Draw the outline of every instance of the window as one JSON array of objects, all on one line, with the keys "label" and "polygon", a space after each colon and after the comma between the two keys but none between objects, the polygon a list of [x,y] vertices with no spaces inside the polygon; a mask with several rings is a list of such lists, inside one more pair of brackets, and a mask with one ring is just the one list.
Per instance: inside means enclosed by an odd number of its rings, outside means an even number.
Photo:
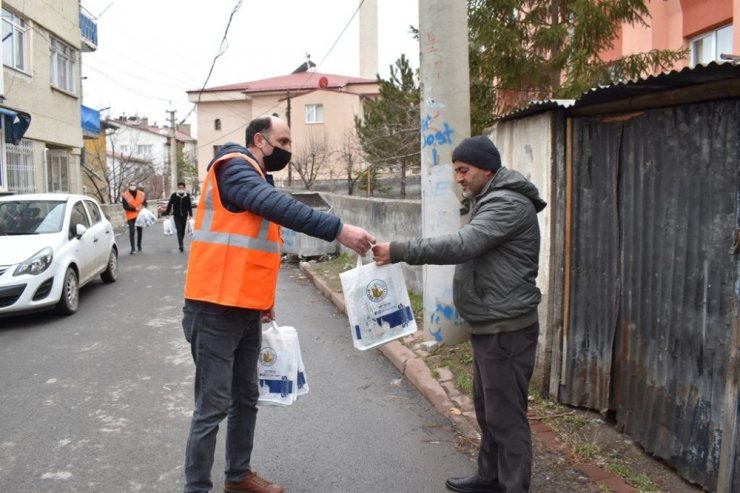
[{"label": "window", "polygon": [[152,145],[138,145],[137,148],[137,154],[138,156],[147,157],[151,156],[152,152]]},{"label": "window", "polygon": [[49,158],[47,164],[47,183],[49,192],[67,192],[69,189],[68,176],[69,158],[66,152],[61,150],[54,150],[49,152]]},{"label": "window", "polygon": [[27,71],[26,57],[27,59],[27,25],[25,20],[2,8],[2,29],[3,61],[4,65],[23,71]]},{"label": "window", "polygon": [[214,157],[221,151],[222,145],[214,145],[213,148],[213,155]]},{"label": "window", "polygon": [[76,235],[76,226],[79,224],[85,226],[87,229],[90,225],[85,209],[81,201],[79,201],[74,204],[71,214],[70,219],[70,228],[69,235],[70,239]]},{"label": "window", "polygon": [[305,106],[306,112],[306,123],[323,123],[323,104],[311,104]]},{"label": "window", "polygon": [[129,146],[127,145],[120,145],[119,148],[119,153],[122,154],[128,154],[129,152]]},{"label": "window", "polygon": [[76,76],[76,51],[71,47],[50,36],[51,85],[54,87],[72,94],[77,94],[76,85],[77,81]]},{"label": "window", "polygon": [[221,130],[221,120],[219,119],[215,119],[214,122],[214,130],[218,131]]},{"label": "window", "polygon": [[96,224],[102,221],[102,216],[99,207],[93,202],[89,200],[84,200],[85,204],[87,208],[91,219],[93,224]]},{"label": "window", "polygon": [[720,55],[724,53],[728,54],[732,54],[732,44],[733,28],[731,24],[718,29],[704,34],[691,40],[691,60],[692,66],[709,63],[713,61],[721,61]]},{"label": "window", "polygon": [[35,179],[35,168],[33,158],[33,142],[27,139],[23,139],[17,144],[6,144],[8,189],[18,193],[33,193],[38,192]]}]

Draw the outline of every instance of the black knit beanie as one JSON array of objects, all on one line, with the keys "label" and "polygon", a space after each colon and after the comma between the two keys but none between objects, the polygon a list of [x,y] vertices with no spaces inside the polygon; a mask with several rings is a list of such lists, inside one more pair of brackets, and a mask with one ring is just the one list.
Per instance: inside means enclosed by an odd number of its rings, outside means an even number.
[{"label": "black knit beanie", "polygon": [[464,139],[453,151],[452,156],[452,162],[461,161],[482,169],[489,170],[496,172],[501,168],[501,158],[498,150],[491,140],[485,136],[481,135]]}]

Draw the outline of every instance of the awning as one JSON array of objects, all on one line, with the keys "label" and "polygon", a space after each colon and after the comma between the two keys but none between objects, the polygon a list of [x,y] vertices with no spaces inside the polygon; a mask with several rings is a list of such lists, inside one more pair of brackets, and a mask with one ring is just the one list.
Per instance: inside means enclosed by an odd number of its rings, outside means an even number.
[{"label": "awning", "polygon": [[0,107],[0,115],[2,115],[2,119],[0,121],[0,125],[4,130],[4,132],[6,143],[14,144],[18,144],[31,124],[31,115],[24,112],[11,110],[7,108]]},{"label": "awning", "polygon": [[91,108],[81,105],[81,125],[84,132],[91,135],[96,136],[100,134],[100,112]]}]

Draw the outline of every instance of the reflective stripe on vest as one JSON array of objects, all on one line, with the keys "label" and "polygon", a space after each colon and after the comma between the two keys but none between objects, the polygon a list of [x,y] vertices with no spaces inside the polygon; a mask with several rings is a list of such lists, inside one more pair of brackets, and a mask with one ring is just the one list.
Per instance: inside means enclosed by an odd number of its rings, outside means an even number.
[{"label": "reflective stripe on vest", "polygon": [[[280,243],[268,240],[270,221],[260,217],[259,233],[257,238],[230,232],[212,232],[212,223],[215,210],[213,189],[216,180],[207,180],[207,187],[202,201],[204,208],[204,216],[199,228],[194,228],[193,240],[203,242],[245,248],[271,253],[280,253]],[[240,153],[230,153],[219,158],[212,166],[235,157],[244,158],[264,178],[261,168],[247,156]]]},{"label": "reflective stripe on vest", "polygon": [[212,187],[215,186],[213,180],[209,180],[205,195],[203,202],[204,206],[204,214],[200,229],[195,228],[193,238],[196,241],[225,245],[232,245],[238,247],[252,249],[269,253],[280,253],[280,246],[278,242],[268,240],[268,235],[270,226],[270,222],[261,217],[259,232],[257,238],[252,237],[229,232],[216,232],[212,231],[212,225],[214,212],[213,195]]}]

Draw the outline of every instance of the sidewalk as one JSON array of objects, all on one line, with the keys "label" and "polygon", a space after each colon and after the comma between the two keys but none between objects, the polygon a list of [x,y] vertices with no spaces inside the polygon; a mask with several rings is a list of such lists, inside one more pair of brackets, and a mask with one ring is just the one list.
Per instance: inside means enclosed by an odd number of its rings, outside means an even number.
[{"label": "sidewalk", "polygon": [[[451,372],[445,368],[434,369],[439,378],[435,377],[422,358],[427,353],[422,346],[423,334],[418,332],[400,342],[396,340],[379,347],[381,353],[420,391],[439,413],[449,418],[459,435],[459,445],[462,450],[476,456],[480,436],[472,400],[458,391]],[[630,493],[639,491],[619,477],[594,464],[576,464],[571,461],[557,433],[544,424],[530,410],[530,420],[533,439],[534,462],[531,491],[566,492],[601,492]],[[327,298],[346,316],[346,310],[343,295],[334,291],[318,276],[311,270],[309,262],[300,262],[300,269]]]}]

